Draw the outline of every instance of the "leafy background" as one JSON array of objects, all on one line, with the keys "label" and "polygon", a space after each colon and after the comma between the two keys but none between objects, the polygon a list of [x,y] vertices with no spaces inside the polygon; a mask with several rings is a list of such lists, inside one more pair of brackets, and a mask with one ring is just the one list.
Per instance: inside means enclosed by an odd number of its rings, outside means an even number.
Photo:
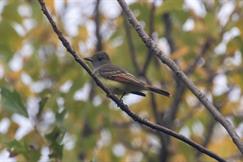
[{"label": "leafy background", "polygon": [[[141,126],[130,119],[122,112],[96,87],[87,74],[73,59],[63,47],[44,16],[37,1],[29,0],[0,0],[0,85],[1,89],[0,130],[0,161],[80,161],[131,162],[162,161],[174,162],[215,161],[172,137],[169,144],[165,145],[162,138],[155,132]],[[243,99],[241,90],[243,86],[242,63],[243,42],[242,1],[238,0],[209,1],[205,0],[191,1],[187,0],[159,1],[128,1],[129,6],[141,22],[148,33],[151,29],[151,15],[154,11],[154,28],[152,36],[162,50],[177,62],[183,70],[187,70],[200,55],[198,63],[190,77],[200,89],[204,91],[227,119],[234,125],[239,136],[243,139]],[[143,67],[148,52],[145,46],[131,27],[127,26],[118,3],[110,0],[102,0],[96,10],[97,1],[57,0],[46,0],[47,5],[58,26],[81,57],[91,56],[95,51],[103,49],[108,52],[113,62],[127,69],[134,74],[139,76],[131,59],[131,52],[126,29],[130,32],[139,68]],[[155,95],[158,115],[163,116],[171,108],[174,102],[178,102],[178,109],[172,121],[172,129],[205,146],[222,157],[231,161],[239,162],[243,160],[242,156],[225,131],[212,117],[190,92],[186,91],[178,101],[174,100],[174,95],[177,91],[175,78],[169,69],[153,60],[149,66],[146,75],[154,85],[168,89],[173,94],[170,99]],[[125,97],[124,101],[130,105],[130,109],[139,115],[156,123],[149,93],[145,99],[131,95]],[[172,24],[168,38],[168,30],[164,16],[169,15]],[[95,33],[98,26],[101,39],[100,41]],[[204,52],[200,52],[208,41],[209,45]],[[170,37],[175,47],[171,49]],[[97,13],[100,23],[97,27]],[[166,148],[166,155],[161,153]]]}]

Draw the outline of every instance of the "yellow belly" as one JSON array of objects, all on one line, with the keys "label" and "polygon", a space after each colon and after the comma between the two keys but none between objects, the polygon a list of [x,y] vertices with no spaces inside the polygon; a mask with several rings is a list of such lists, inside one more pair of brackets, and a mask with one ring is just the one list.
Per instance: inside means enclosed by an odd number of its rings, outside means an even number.
[{"label": "yellow belly", "polygon": [[107,87],[109,88],[116,87],[121,87],[125,85],[116,81],[105,79],[101,77],[100,79],[103,84]]},{"label": "yellow belly", "polygon": [[101,82],[114,93],[119,95],[123,95],[125,92],[125,94],[136,91],[141,91],[142,89],[138,87],[132,85],[120,83],[120,82],[115,81],[102,78],[100,78]]}]

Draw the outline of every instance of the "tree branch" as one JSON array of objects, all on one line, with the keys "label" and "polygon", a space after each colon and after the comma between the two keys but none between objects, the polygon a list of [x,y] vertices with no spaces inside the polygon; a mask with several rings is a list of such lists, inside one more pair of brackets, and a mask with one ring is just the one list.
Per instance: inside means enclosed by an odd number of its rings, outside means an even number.
[{"label": "tree branch", "polygon": [[[103,46],[102,48],[102,37],[100,31],[100,10],[99,12],[100,4],[101,0],[96,0],[95,6],[94,9],[94,15],[95,27],[96,43],[95,51],[97,52],[102,50]],[[92,78],[90,82],[91,83],[91,87],[89,93],[89,97],[90,101],[92,101],[95,95],[95,84]]]},{"label": "tree branch", "polygon": [[[183,84],[181,83],[183,82],[178,81],[177,83],[175,96],[170,108],[165,114],[164,117],[164,122],[167,122],[168,124],[168,128],[171,128],[174,118],[175,120],[176,113],[177,113],[180,102],[181,101],[186,89],[185,85]],[[190,76],[196,69],[197,66],[200,60],[207,52],[210,48],[211,42],[212,44],[211,38],[208,38],[203,44],[201,48],[199,53],[195,59],[195,61],[187,68],[185,73]]]},{"label": "tree branch", "polygon": [[[161,114],[158,110],[158,109],[155,96],[154,93],[150,93],[150,102],[152,109],[153,115],[157,124],[160,124],[161,122]],[[150,8],[149,28],[149,35],[153,40],[154,27],[154,23],[156,7],[155,2],[156,4],[155,0],[153,0],[153,1]],[[140,73],[140,74],[146,81],[149,85],[151,85],[151,81],[149,79],[146,74],[150,61],[151,61],[152,51],[151,52],[148,48],[147,55],[147,57],[145,61],[144,65]]]},{"label": "tree branch", "polygon": [[162,126],[153,123],[136,115],[136,114],[131,111],[127,105],[123,103],[123,101],[118,99],[108,88],[103,85],[101,81],[97,78],[83,61],[76,53],[72,48],[70,44],[63,35],[62,33],[57,27],[54,21],[50,15],[47,9],[43,0],[39,0],[40,5],[43,12],[45,16],[46,16],[52,27],[54,32],[56,33],[59,39],[68,52],[73,56],[76,62],[80,64],[85,71],[91,76],[99,87],[106,93],[107,97],[108,97],[114,101],[122,111],[123,111],[135,121],[145,126],[160,132],[162,132],[169,135],[181,140],[182,141],[202,152],[215,159],[221,162],[225,162],[225,160],[220,157],[212,152],[193,141],[189,139],[182,135],[178,134],[175,132]]},{"label": "tree branch", "polygon": [[[213,131],[216,123],[215,120],[210,119],[210,120],[206,127],[207,129],[205,133],[204,134],[204,140],[202,144],[204,147],[208,147],[209,144],[213,135]],[[228,97],[227,97],[233,89],[233,87],[230,87],[228,91],[223,95],[223,99],[222,99],[221,103],[215,103],[215,105],[219,105],[217,107],[219,111],[228,103]],[[199,159],[201,155],[201,152],[197,152],[196,154],[196,158]]]},{"label": "tree branch", "polygon": [[99,13],[100,4],[101,0],[96,0],[96,2],[94,10],[94,19],[96,27],[95,31],[96,39],[97,39],[96,42],[97,40],[96,45],[96,51],[98,51],[102,50],[102,37],[100,31],[100,11]]},{"label": "tree branch", "polygon": [[172,38],[172,21],[169,13],[167,12],[162,15],[162,19],[164,20],[165,25],[164,29],[165,27],[165,36],[168,42],[170,48],[170,52],[173,53],[176,49],[175,43],[173,39]]},{"label": "tree branch", "polygon": [[229,161],[237,161],[235,160],[243,161],[243,155],[239,153],[240,154],[236,154],[226,158],[228,162]]},{"label": "tree branch", "polygon": [[[174,80],[176,81],[175,96],[173,99],[173,100],[170,107],[164,114],[162,119],[162,123],[168,128],[172,128],[172,125],[178,110],[180,104],[182,100],[181,100],[184,93],[185,86],[179,81],[175,75],[173,75]],[[170,48],[170,52],[172,53],[176,50],[176,46],[174,41],[172,37],[172,32],[173,26],[170,15],[168,12],[166,12],[161,17],[164,23],[164,34]],[[168,160],[169,150],[168,146],[170,145],[170,137],[164,136],[161,139],[161,144],[162,144],[160,156],[161,161],[165,162]]]},{"label": "tree branch", "polygon": [[[157,124],[161,124],[161,114],[158,110],[158,107],[156,101],[155,95],[152,93],[150,93],[150,104],[152,108],[152,112],[154,117]],[[143,76],[146,81],[147,84],[151,85],[151,82],[145,74],[144,76]]]},{"label": "tree branch", "polygon": [[[157,124],[161,124],[161,113],[159,112],[154,93],[150,93],[150,102],[152,109],[153,115]],[[150,8],[149,28],[149,35],[153,40],[154,26],[155,15],[156,7],[155,0],[153,0],[153,1]],[[152,50],[151,52],[148,48],[147,54],[147,58],[146,59],[143,67],[140,74],[141,75],[143,76],[147,83],[151,85],[151,82],[147,76],[146,73],[149,66],[150,61],[151,63]]]},{"label": "tree branch", "polygon": [[233,141],[243,155],[243,143],[241,142],[239,137],[235,131],[233,126],[229,121],[225,120],[223,116],[221,114],[216,108],[208,99],[195,85],[185,74],[174,61],[162,53],[162,52],[157,46],[155,43],[148,35],[143,29],[132,12],[128,7],[125,1],[123,0],[117,0],[125,13],[126,13],[127,17],[127,18],[132,25],[135,29],[140,37],[144,42],[147,47],[148,48],[152,50],[154,55],[163,63],[170,67],[171,69],[175,74],[190,90],[200,101],[207,109],[220,124],[226,129],[228,133],[231,137]]},{"label": "tree branch", "polygon": [[132,35],[130,34],[132,34],[130,30],[129,24],[126,19],[124,14],[122,14],[124,18],[124,25],[126,34],[127,42],[129,50],[129,52],[131,56],[132,63],[134,67],[136,74],[140,74],[140,68],[136,58],[136,54],[134,46],[132,39]]},{"label": "tree branch", "polygon": [[[155,0],[154,0],[151,5],[150,13],[149,24],[149,35],[151,38],[152,40],[153,38],[152,35],[153,37],[154,27],[154,20],[156,7],[155,4]],[[152,54],[153,55],[151,50],[149,49],[148,48],[147,56],[143,67],[141,71],[142,76],[143,75],[146,75],[146,73],[152,58]]]},{"label": "tree branch", "polygon": [[[100,31],[100,8],[100,4],[101,0],[96,0],[94,9],[93,13],[95,25],[95,30],[96,42],[95,51],[101,51],[102,49],[102,37]],[[79,138],[85,138],[89,136],[94,133],[94,131],[90,125],[90,124],[87,119],[87,117],[85,117],[83,121],[83,128],[80,135],[81,137]],[[96,92],[95,85],[96,87],[94,80],[90,78],[90,87],[91,87],[89,92],[88,99],[91,103],[92,102],[95,96]],[[82,161],[84,160],[86,156],[84,151],[82,149],[77,157]]]},{"label": "tree branch", "polygon": [[[123,14],[124,18],[124,24],[127,37],[127,39],[129,50],[131,57],[131,59],[135,69],[137,75],[141,75],[146,81],[149,84],[151,84],[150,80],[148,78],[145,73],[140,70],[136,57],[136,54],[134,46],[132,39],[132,37],[129,25],[126,19],[125,14]],[[160,123],[160,114],[157,109],[157,106],[155,97],[153,93],[150,93],[150,98],[151,102],[150,102],[155,119],[156,123]],[[153,25],[150,25],[149,29],[150,33],[152,33],[154,28]],[[153,7],[151,7],[151,10],[155,8]],[[154,7],[154,4],[153,5]]]}]

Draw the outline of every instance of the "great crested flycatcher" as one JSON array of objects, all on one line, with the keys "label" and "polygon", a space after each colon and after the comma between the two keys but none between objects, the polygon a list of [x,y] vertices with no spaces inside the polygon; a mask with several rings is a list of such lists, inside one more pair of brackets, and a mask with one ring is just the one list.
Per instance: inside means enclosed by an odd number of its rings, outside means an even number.
[{"label": "great crested flycatcher", "polygon": [[109,57],[106,52],[100,51],[91,57],[83,58],[86,60],[92,63],[93,67],[93,72],[99,79],[103,79],[103,83],[109,88],[111,89],[113,93],[122,95],[122,97],[127,94],[130,93],[142,96],[145,96],[145,94],[141,92],[141,91],[145,90],[160,94],[161,95],[169,97],[170,96],[169,92],[156,88],[141,81],[131,74],[122,68],[111,63],[111,61]]}]

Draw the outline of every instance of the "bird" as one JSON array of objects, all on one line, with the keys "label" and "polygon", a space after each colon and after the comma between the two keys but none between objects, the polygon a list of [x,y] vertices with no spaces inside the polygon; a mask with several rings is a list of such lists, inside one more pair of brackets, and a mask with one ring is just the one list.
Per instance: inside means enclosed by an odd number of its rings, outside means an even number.
[{"label": "bird", "polygon": [[107,86],[113,93],[117,95],[121,95],[121,98],[126,95],[131,93],[136,95],[143,96],[147,96],[141,91],[148,91],[159,94],[163,96],[169,97],[170,93],[166,91],[152,86],[140,80],[126,70],[114,64],[112,64],[111,60],[107,53],[104,51],[97,51],[93,56],[84,58],[84,60],[85,60],[92,63],[93,69],[93,74],[99,78],[105,86]]}]

